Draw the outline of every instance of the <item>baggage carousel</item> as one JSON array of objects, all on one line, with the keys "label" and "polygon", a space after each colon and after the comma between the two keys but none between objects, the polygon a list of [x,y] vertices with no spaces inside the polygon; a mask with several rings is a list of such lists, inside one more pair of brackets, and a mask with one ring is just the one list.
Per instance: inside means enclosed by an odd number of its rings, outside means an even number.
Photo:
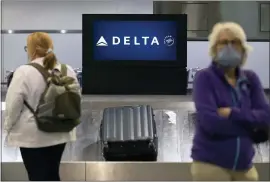
[{"label": "baggage carousel", "polygon": [[[65,150],[62,160],[61,169],[60,167],[62,180],[67,181],[103,180],[118,181],[138,181],[142,180],[165,181],[173,180],[174,181],[191,180],[189,169],[191,161],[190,152],[194,130],[193,131],[194,107],[189,96],[83,96],[82,109],[82,122],[77,129],[77,141],[73,143],[68,143]],[[137,105],[140,104],[150,104],[154,109],[158,132],[159,141],[158,162],[105,162],[101,154],[99,139],[99,127],[103,109],[107,107],[126,105]],[[18,148],[13,148],[5,146],[5,132],[2,135],[2,181],[18,181],[27,180],[27,177]],[[255,146],[257,151],[254,161],[260,175],[260,180],[266,181],[270,181],[269,144],[262,144],[264,145]],[[2,106],[2,119],[4,115],[4,109]]]}]

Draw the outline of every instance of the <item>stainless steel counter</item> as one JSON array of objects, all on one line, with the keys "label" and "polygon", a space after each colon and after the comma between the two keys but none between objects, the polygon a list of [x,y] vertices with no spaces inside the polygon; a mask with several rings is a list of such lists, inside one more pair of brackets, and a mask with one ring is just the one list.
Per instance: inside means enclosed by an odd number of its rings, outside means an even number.
[{"label": "stainless steel counter", "polygon": [[[82,104],[82,122],[77,129],[77,142],[67,144],[62,160],[61,173],[64,180],[132,180],[190,180],[189,169],[189,161],[191,163],[190,152],[193,134],[193,124],[191,114],[195,110],[189,96],[84,96]],[[107,107],[125,105],[136,105],[138,104],[149,104],[153,106],[155,114],[157,125],[159,140],[159,151],[158,162],[154,163],[104,163],[99,145],[99,141],[98,134],[103,108]],[[18,149],[14,148],[4,147],[4,141],[5,137],[3,134],[2,139],[2,161],[4,162],[2,166],[2,174],[6,180],[25,180],[26,176],[21,157]],[[266,177],[269,174],[269,144],[257,146],[257,152],[254,161],[256,162],[261,174],[265,176],[263,179],[270,179]],[[90,162],[92,161],[101,161],[99,162]],[[264,172],[268,170],[267,175]]]},{"label": "stainless steel counter", "polygon": [[[60,173],[62,181],[191,181],[190,167],[190,163],[168,163],[164,162],[160,163],[133,163],[99,162],[67,162],[61,164]],[[27,175],[24,167],[22,163],[3,163],[2,166],[2,181],[27,181]],[[270,181],[269,174],[270,168],[268,163],[256,163],[255,165],[259,173],[260,179],[262,181]]]},{"label": "stainless steel counter", "polygon": [[[77,129],[77,141],[72,143],[68,143],[62,159],[64,161],[103,161],[100,150],[98,134],[103,108],[107,107],[123,105],[149,104],[153,106],[155,114],[157,125],[159,140],[159,152],[158,161],[163,162],[191,162],[190,151],[193,134],[193,126],[192,117],[189,117],[190,113],[194,112],[194,107],[189,96],[84,96],[82,106],[82,116],[81,118],[82,122]],[[20,154],[18,149],[5,146],[5,134],[2,135],[2,162],[18,162],[22,161]],[[269,162],[269,144],[257,146],[257,154],[255,158],[255,162]],[[2,116],[4,115],[4,110]]]}]

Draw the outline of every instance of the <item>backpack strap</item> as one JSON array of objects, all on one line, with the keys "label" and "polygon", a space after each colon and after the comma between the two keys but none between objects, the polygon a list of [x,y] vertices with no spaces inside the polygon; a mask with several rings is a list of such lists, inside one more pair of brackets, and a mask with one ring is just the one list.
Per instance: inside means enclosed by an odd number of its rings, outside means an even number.
[{"label": "backpack strap", "polygon": [[[44,79],[45,82],[47,86],[45,90],[42,94],[38,105],[39,107],[39,105],[42,101],[47,91],[48,87],[47,81],[50,76],[50,74],[44,67],[37,63],[28,63],[30,64],[26,64],[33,67],[37,69],[40,74],[41,74]],[[24,100],[24,104],[31,112],[35,117],[37,112],[38,111],[36,111],[30,106],[28,102]]]},{"label": "backpack strap", "polygon": [[24,104],[31,112],[35,117],[36,115],[36,111],[30,106],[28,102],[24,100]]},{"label": "backpack strap", "polygon": [[66,64],[61,64],[61,72],[63,76],[67,76],[67,68]]},{"label": "backpack strap", "polygon": [[27,65],[29,65],[37,69],[43,77],[46,83],[47,83],[47,81],[50,76],[50,74],[44,67],[37,63],[30,63]]}]

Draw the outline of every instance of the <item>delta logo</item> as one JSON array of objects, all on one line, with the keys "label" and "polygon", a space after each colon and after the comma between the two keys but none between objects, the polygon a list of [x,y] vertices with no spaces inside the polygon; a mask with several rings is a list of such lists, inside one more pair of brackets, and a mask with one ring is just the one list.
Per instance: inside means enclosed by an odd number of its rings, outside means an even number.
[{"label": "delta logo", "polygon": [[[128,46],[134,45],[135,46],[148,46],[146,45],[155,46],[159,46],[162,42],[155,36],[149,37],[151,36],[140,36],[142,37],[134,36],[135,37],[125,36],[121,37],[117,36],[112,36],[112,38],[110,39],[105,40],[104,36],[101,36],[98,41],[97,40],[96,46],[100,47],[115,46],[121,45]],[[163,39],[163,44],[170,47],[171,45],[172,47],[175,43],[173,36],[169,35]],[[110,40],[110,44],[109,44],[107,40]]]}]

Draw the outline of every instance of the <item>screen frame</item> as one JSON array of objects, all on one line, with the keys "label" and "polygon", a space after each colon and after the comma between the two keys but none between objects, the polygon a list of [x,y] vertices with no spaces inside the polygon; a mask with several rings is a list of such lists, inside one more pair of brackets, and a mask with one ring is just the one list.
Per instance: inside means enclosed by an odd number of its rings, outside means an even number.
[{"label": "screen frame", "polygon": [[[90,60],[88,61],[83,61],[83,67],[88,67],[92,66],[97,67],[111,67],[142,66],[146,67],[150,66],[151,67],[155,66],[159,67],[160,66],[165,67],[163,66],[170,67],[186,67],[187,65],[186,61],[181,60],[187,60],[187,26],[180,27],[183,23],[187,24],[187,14],[170,14],[166,15],[148,14],[127,14],[129,15],[123,14],[83,14],[83,32],[82,36],[83,48],[83,60]],[[86,53],[90,51],[94,52],[94,44],[93,27],[94,21],[103,21],[175,21],[177,25],[176,48],[177,49],[176,54],[176,60],[132,60],[94,60],[94,55]],[[179,48],[182,51],[178,51]]]}]

